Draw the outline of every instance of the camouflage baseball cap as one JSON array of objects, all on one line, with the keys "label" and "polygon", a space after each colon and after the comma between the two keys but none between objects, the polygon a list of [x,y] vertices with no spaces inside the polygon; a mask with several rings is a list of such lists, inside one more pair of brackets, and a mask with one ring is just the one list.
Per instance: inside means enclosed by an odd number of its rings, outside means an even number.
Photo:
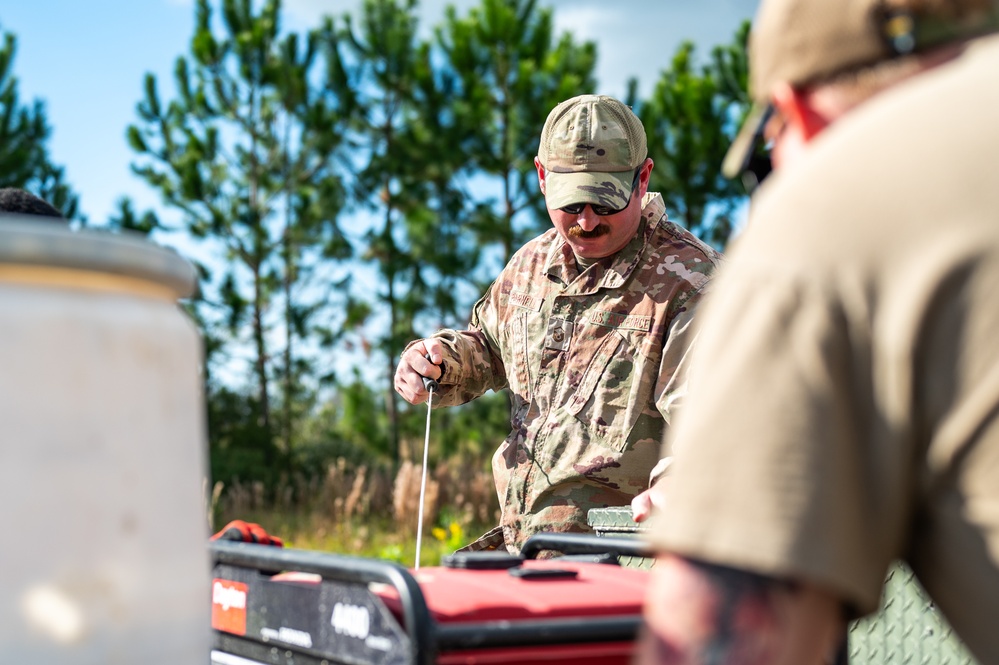
[{"label": "camouflage baseball cap", "polygon": [[893,58],[923,51],[999,29],[999,0],[763,0],[754,22],[750,38],[750,85],[755,105],[725,159],[722,172],[729,177],[736,177],[745,166],[768,116],[766,112],[773,85],[784,81],[795,87],[802,87]]},{"label": "camouflage baseball cap", "polygon": [[602,205],[614,209],[624,208],[630,200],[635,171],[647,158],[646,134],[641,122],[628,106],[611,97],[596,95],[581,95],[562,102],[550,112],[542,131],[538,155],[539,161],[546,171],[546,202],[553,209],[580,202]]}]

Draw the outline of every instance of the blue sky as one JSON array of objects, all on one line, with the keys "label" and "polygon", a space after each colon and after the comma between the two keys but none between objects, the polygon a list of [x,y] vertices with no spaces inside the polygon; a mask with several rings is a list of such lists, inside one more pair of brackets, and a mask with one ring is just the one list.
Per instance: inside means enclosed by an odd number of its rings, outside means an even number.
[{"label": "blue sky", "polygon": [[[66,179],[80,196],[81,210],[93,223],[102,224],[115,208],[115,201],[126,194],[134,199],[137,210],[159,209],[158,195],[130,172],[129,165],[134,157],[124,138],[125,127],[136,119],[135,106],[141,97],[143,76],[149,71],[156,74],[161,86],[168,86],[175,57],[186,52],[193,26],[193,0],[0,0],[0,28],[17,36],[18,49],[14,65],[22,101],[43,100],[53,132],[49,145],[52,160],[66,168]],[[559,31],[569,30],[580,40],[595,40],[599,50],[598,71],[599,93],[621,96],[628,77],[637,76],[643,93],[647,92],[682,40],[693,39],[705,53],[713,44],[729,42],[739,23],[753,14],[757,0],[620,0],[611,4],[603,0],[540,0],[553,9]],[[355,12],[361,0],[285,0],[283,17],[287,29],[300,30],[315,26],[320,15]],[[462,14],[478,0],[425,0],[420,3],[423,26],[428,28],[439,20],[446,4],[454,4]]]}]

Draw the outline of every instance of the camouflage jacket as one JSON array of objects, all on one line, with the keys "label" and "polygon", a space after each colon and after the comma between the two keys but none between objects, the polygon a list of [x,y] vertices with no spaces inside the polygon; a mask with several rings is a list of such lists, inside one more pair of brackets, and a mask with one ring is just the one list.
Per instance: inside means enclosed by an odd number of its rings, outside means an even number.
[{"label": "camouflage jacket", "polygon": [[522,246],[474,308],[467,331],[443,330],[435,334],[445,345],[444,373],[434,407],[461,404],[492,390],[510,389],[512,395],[511,432],[493,456],[493,473],[502,511],[501,524],[471,548],[482,549],[503,544],[515,553],[535,531],[588,531],[586,516],[590,508],[625,505],[648,486],[649,473],[659,460],[664,432],[683,387],[684,366],[692,336],[691,314],[720,256],[687,231],[667,220],[661,194],[648,193],[643,201],[643,220],[634,239],[616,255],[598,261],[580,273],[570,247],[552,229]]}]

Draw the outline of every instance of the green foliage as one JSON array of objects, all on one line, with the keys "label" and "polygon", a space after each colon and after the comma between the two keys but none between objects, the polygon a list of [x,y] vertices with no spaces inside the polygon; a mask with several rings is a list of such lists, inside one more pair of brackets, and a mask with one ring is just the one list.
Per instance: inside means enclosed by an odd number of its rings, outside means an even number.
[{"label": "green foliage", "polygon": [[[294,450],[295,468],[306,474],[327,468],[341,458],[353,466],[369,463],[392,463],[395,459],[395,451],[390,438],[391,429],[385,404],[385,393],[372,387],[371,383],[356,370],[349,382],[339,384],[332,397],[321,405],[316,413],[307,419]],[[505,394],[488,394],[467,404],[452,408],[435,410],[432,421],[431,444],[431,460],[434,464],[447,459],[486,459],[509,432],[509,414]],[[411,444],[406,457],[419,461],[425,432],[426,405],[422,405],[400,413],[401,440]]]},{"label": "green foliage", "polygon": [[[432,459],[438,460],[450,458],[455,456],[476,459],[488,458],[510,431],[510,419],[508,402],[505,394],[488,393],[473,401],[456,407],[435,410],[432,417]],[[407,413],[403,426],[404,438],[422,443],[425,432],[426,407],[422,405]]]},{"label": "green foliage", "polygon": [[[362,257],[375,267],[382,287],[375,293],[375,300],[388,317],[388,326],[374,344],[386,359],[382,380],[391,385],[397,358],[412,329],[412,319],[420,304],[407,285],[421,283],[419,261],[406,249],[409,242],[405,214],[415,206],[412,192],[404,185],[427,162],[402,139],[403,128],[414,113],[412,90],[416,62],[413,53],[417,50],[415,0],[364,0],[357,27],[347,15],[344,37],[357,64],[358,89],[363,90],[358,101],[366,112],[357,119],[356,131],[364,156],[364,164],[357,175],[358,194],[363,201],[377,210],[381,221],[365,234],[366,251]],[[399,461],[398,400],[393,392],[386,401],[393,458]]]},{"label": "green foliage", "polygon": [[434,539],[443,544],[445,549],[453,552],[469,542],[468,538],[461,526],[457,521],[449,521],[445,520],[446,527],[442,526],[433,528],[431,532]]},{"label": "green foliage", "polygon": [[401,564],[405,564],[403,545],[396,543],[392,543],[381,547],[377,550],[377,554],[376,558]]},{"label": "green foliage", "polygon": [[[352,94],[339,73],[338,37],[330,21],[303,36],[279,31],[280,3],[269,0],[256,13],[250,0],[222,0],[223,35],[213,34],[209,0],[198,0],[190,56],[177,58],[174,74],[178,97],[165,103],[159,97],[155,76],[146,75],[144,100],[136,107],[140,122],[127,130],[128,143],[141,157],[133,170],[160,192],[165,203],[181,212],[189,234],[210,242],[228,268],[218,282],[201,284],[206,297],[197,307],[208,334],[253,347],[252,367],[256,385],[253,406],[259,430],[254,435],[281,445],[287,460],[316,391],[311,361],[303,355],[315,328],[330,329],[328,309],[335,298],[312,286],[336,264],[350,257],[354,249],[336,220],[347,196],[342,182],[344,134],[354,107]],[[152,229],[154,219],[136,218],[126,203],[121,206],[120,226]]]},{"label": "green foliage", "polygon": [[650,154],[655,163],[650,189],[663,194],[670,217],[719,247],[724,246],[731,232],[730,214],[742,193],[740,186],[720,174],[721,164],[738,127],[734,119],[745,114],[740,109],[749,107],[745,90],[747,22],[740,30],[733,45],[715,48],[709,65],[695,66],[695,49],[692,43],[684,43],[675,54],[670,67],[662,72],[651,98],[642,104],[639,113],[647,130]]},{"label": "green foliage", "polygon": [[260,406],[253,396],[242,394],[224,387],[220,387],[210,391],[207,413],[209,430],[211,434],[210,460],[213,480],[230,484],[237,480],[244,482],[261,481],[267,486],[273,486],[278,477],[278,470],[286,466],[280,458],[281,454],[274,446],[269,433],[262,420]]},{"label": "green foliage", "polygon": [[[416,541],[415,533],[401,532],[395,524],[383,518],[350,521],[346,523],[328,524],[323,520],[287,511],[268,510],[260,512],[252,511],[231,517],[258,523],[265,527],[268,532],[283,538],[286,546],[301,549],[338,553],[395,562],[406,567],[412,567],[415,562]],[[472,539],[459,540],[450,536],[452,528],[457,527],[459,536],[465,538],[465,533],[458,524],[453,524],[433,528],[446,531],[448,536],[443,540],[433,535],[424,538],[421,547],[421,566],[438,566],[443,557],[452,553],[459,547],[466,545]],[[231,516],[219,517],[218,524],[226,524]]]},{"label": "green foliage", "polygon": [[141,214],[135,211],[131,199],[127,197],[122,197],[117,202],[118,209],[116,214],[112,214],[108,221],[108,226],[113,229],[137,233],[147,236],[156,230],[164,228],[160,223],[156,214],[152,211],[147,211]]},{"label": "green foliage", "polygon": [[299,459],[311,462],[303,467],[323,469],[341,457],[354,464],[376,460],[390,461],[395,457],[389,436],[389,429],[383,394],[375,391],[368,382],[356,370],[351,382],[339,386],[332,398],[323,404],[317,414],[308,421],[303,431],[300,444],[297,448]]},{"label": "green foliage", "polygon": [[[549,226],[533,163],[542,126],[551,108],[565,98],[593,91],[596,48],[592,42],[576,45],[569,34],[555,39],[551,9],[539,9],[535,0],[484,0],[464,17],[459,17],[453,7],[447,9],[445,21],[436,31],[438,44],[446,56],[446,67],[456,79],[455,113],[465,116],[470,126],[477,129],[458,145],[478,173],[496,180],[502,193],[500,202],[476,206],[468,225],[482,245],[498,244],[503,262],[524,242]],[[514,221],[522,212],[527,220],[518,226]]]},{"label": "green foliage", "polygon": [[25,189],[37,195],[55,207],[68,219],[78,218],[78,197],[63,180],[64,170],[50,161],[47,145],[51,130],[47,122],[44,104],[36,99],[29,105],[22,104],[18,91],[18,80],[13,74],[13,64],[16,53],[16,39],[13,34],[0,31],[3,41],[0,51],[0,188],[11,187]]}]

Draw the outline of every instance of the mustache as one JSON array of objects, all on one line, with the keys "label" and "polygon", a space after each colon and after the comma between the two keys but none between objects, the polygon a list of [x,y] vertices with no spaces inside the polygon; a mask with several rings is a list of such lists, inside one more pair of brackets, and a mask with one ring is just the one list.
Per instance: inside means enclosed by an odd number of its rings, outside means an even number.
[{"label": "mustache", "polygon": [[577,225],[570,227],[567,232],[569,236],[574,238],[591,239],[600,237],[609,233],[610,229],[606,225],[600,224],[588,232]]}]

